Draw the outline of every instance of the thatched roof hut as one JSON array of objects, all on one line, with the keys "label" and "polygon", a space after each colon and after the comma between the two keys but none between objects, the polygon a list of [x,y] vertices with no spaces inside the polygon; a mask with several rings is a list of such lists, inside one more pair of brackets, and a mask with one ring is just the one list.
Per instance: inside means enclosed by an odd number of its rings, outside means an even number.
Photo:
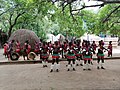
[{"label": "thatched roof hut", "polygon": [[24,44],[26,40],[29,40],[29,44],[31,45],[32,49],[34,49],[35,43],[35,42],[39,42],[39,38],[38,37],[33,31],[24,29],[20,29],[18,30],[14,32],[13,32],[8,41],[14,40],[17,41],[18,40],[20,42],[21,46],[21,48]]}]

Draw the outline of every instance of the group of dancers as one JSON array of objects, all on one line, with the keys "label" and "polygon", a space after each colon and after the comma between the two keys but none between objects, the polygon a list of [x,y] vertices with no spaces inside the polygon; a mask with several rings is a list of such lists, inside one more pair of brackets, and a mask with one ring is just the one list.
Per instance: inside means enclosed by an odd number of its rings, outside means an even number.
[{"label": "group of dancers", "polygon": [[[57,71],[55,72],[59,72],[60,66],[60,57],[67,59],[68,63],[66,66],[67,67],[67,71],[73,70],[74,71],[76,70],[76,66],[83,66],[83,70],[91,70],[91,64],[93,64],[92,61],[93,60],[92,57],[94,53],[97,57],[97,69],[105,69],[104,66],[104,52],[107,51],[108,51],[108,56],[112,56],[112,41],[110,41],[108,46],[106,49],[104,46],[104,42],[101,40],[97,46],[94,40],[92,44],[88,41],[84,40],[83,41],[81,44],[81,40],[75,40],[70,42],[66,41],[65,42],[61,44],[59,41],[55,41],[54,43],[48,42],[35,42],[35,45],[34,50],[32,50],[28,40],[25,41],[24,46],[23,45],[21,49],[20,42],[18,41],[16,41],[16,43],[13,39],[11,42],[7,43],[5,43],[4,48],[4,52],[8,57],[9,59],[9,53],[13,51],[13,43],[15,42],[16,47],[15,52],[19,53],[22,49],[25,54],[26,54],[28,60],[31,52],[31,50],[33,55],[34,54],[39,55],[41,60],[42,60],[43,67],[47,67],[47,63],[48,63],[49,56],[52,56],[52,63],[50,68],[51,68],[50,72]],[[24,59],[25,61],[25,55],[23,55]]]}]

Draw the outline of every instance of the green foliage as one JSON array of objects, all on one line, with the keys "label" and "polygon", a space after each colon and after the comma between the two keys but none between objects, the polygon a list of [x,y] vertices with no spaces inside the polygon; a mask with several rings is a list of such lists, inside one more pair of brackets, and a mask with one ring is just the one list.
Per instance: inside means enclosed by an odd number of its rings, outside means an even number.
[{"label": "green foliage", "polygon": [[[106,34],[111,34],[120,35],[119,31],[120,29],[120,23],[116,23],[119,22],[120,18],[120,12],[119,11],[120,9],[116,10],[115,12],[111,14],[109,18],[106,19],[107,16],[108,18],[108,15],[119,5],[115,4],[109,4],[111,5],[106,5],[106,6],[102,8],[98,16],[99,18],[98,25],[97,23],[98,31],[101,32],[102,32]],[[106,20],[106,21],[103,20],[107,19]]]},{"label": "green foliage", "polygon": [[[109,34],[115,34],[120,35],[119,28],[120,30],[120,24],[115,22],[120,22],[119,20],[120,18],[120,12],[118,11],[117,11],[111,15],[107,21],[103,23],[103,21],[115,7],[119,6],[115,4],[113,4],[107,5],[102,8],[98,14],[96,14],[90,11],[84,10],[80,11],[80,13],[74,15],[74,20],[70,14],[70,11],[68,5],[65,9],[63,14],[62,9],[62,8],[52,4],[49,0],[0,0],[0,28],[2,28],[5,32],[9,32],[11,29],[11,33],[12,32],[18,29],[29,29],[34,31],[39,37],[40,38],[46,40],[47,37],[46,36],[47,33],[52,33],[55,35],[59,34],[60,33],[64,35],[64,36],[68,36],[72,37],[74,36],[79,37],[83,35],[86,31],[83,27],[83,20],[86,21],[87,28],[88,28],[87,32],[89,33],[100,34],[101,32]],[[18,17],[19,13],[21,15]],[[12,27],[12,28],[9,27],[13,26]],[[17,20],[15,19],[17,18]],[[16,23],[15,21],[16,20]]]}]

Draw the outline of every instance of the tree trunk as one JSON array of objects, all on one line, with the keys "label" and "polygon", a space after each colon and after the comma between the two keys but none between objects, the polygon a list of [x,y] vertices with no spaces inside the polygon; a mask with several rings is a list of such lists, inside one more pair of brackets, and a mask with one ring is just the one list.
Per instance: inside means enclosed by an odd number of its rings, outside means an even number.
[{"label": "tree trunk", "polygon": [[13,26],[10,26],[8,33],[8,39],[11,35]]}]

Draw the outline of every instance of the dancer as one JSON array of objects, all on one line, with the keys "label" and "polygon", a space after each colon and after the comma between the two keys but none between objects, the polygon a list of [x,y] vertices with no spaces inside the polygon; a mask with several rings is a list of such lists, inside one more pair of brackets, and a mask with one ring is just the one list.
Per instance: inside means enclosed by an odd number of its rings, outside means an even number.
[{"label": "dancer", "polygon": [[112,58],[112,41],[110,41],[108,47],[108,57],[110,57],[111,56]]},{"label": "dancer", "polygon": [[43,42],[43,44],[41,48],[40,47],[41,52],[41,56],[43,67],[47,67],[48,59],[49,56],[48,51],[48,46],[46,42]]},{"label": "dancer", "polygon": [[83,70],[91,70],[91,66],[90,68],[91,64],[92,56],[92,52],[91,48],[89,44],[89,41],[86,41],[86,45],[84,49],[83,50],[83,59],[84,61]]},{"label": "dancer", "polygon": [[3,46],[4,47],[4,51],[3,55],[5,55],[5,59],[7,57],[8,59],[8,52],[9,46],[7,41]]},{"label": "dancer", "polygon": [[[105,51],[108,50],[103,47],[103,44],[100,44],[98,49],[97,58],[97,62],[98,64],[97,69],[100,69],[101,66],[101,69],[105,69],[104,66],[104,49]],[[100,61],[101,61],[101,62],[100,63]]]},{"label": "dancer", "polygon": [[35,42],[35,47],[34,51],[37,56],[38,56],[39,52],[40,54],[40,50],[39,43],[37,42]]},{"label": "dancer", "polygon": [[16,44],[16,50],[15,50],[19,55],[21,50],[20,43],[17,39]]},{"label": "dancer", "polygon": [[[53,46],[52,49],[53,47],[52,52],[52,60],[51,71],[49,72],[53,72],[53,70],[57,70],[55,71],[59,72],[60,65],[59,62],[60,55],[59,57],[60,50],[60,46],[59,46],[57,41],[56,41]],[[55,65],[55,63],[56,63],[56,64]]]},{"label": "dancer", "polygon": [[31,45],[30,45],[28,40],[26,40],[23,47],[24,52],[23,50],[23,57],[25,61],[25,56],[27,56],[27,60],[29,60],[28,55],[30,53],[31,49]]},{"label": "dancer", "polygon": [[80,40],[78,40],[76,44],[77,44],[76,53],[76,66],[80,66],[79,65],[83,66],[83,62],[82,59],[83,61],[82,56],[82,47],[80,45]]},{"label": "dancer", "polygon": [[[70,42],[68,47],[67,50],[67,56],[68,66],[67,64],[68,71],[70,71],[71,66],[74,72],[75,70],[75,57],[76,59],[75,54],[75,50],[72,44],[72,42]],[[72,61],[72,65],[71,63]]]}]

